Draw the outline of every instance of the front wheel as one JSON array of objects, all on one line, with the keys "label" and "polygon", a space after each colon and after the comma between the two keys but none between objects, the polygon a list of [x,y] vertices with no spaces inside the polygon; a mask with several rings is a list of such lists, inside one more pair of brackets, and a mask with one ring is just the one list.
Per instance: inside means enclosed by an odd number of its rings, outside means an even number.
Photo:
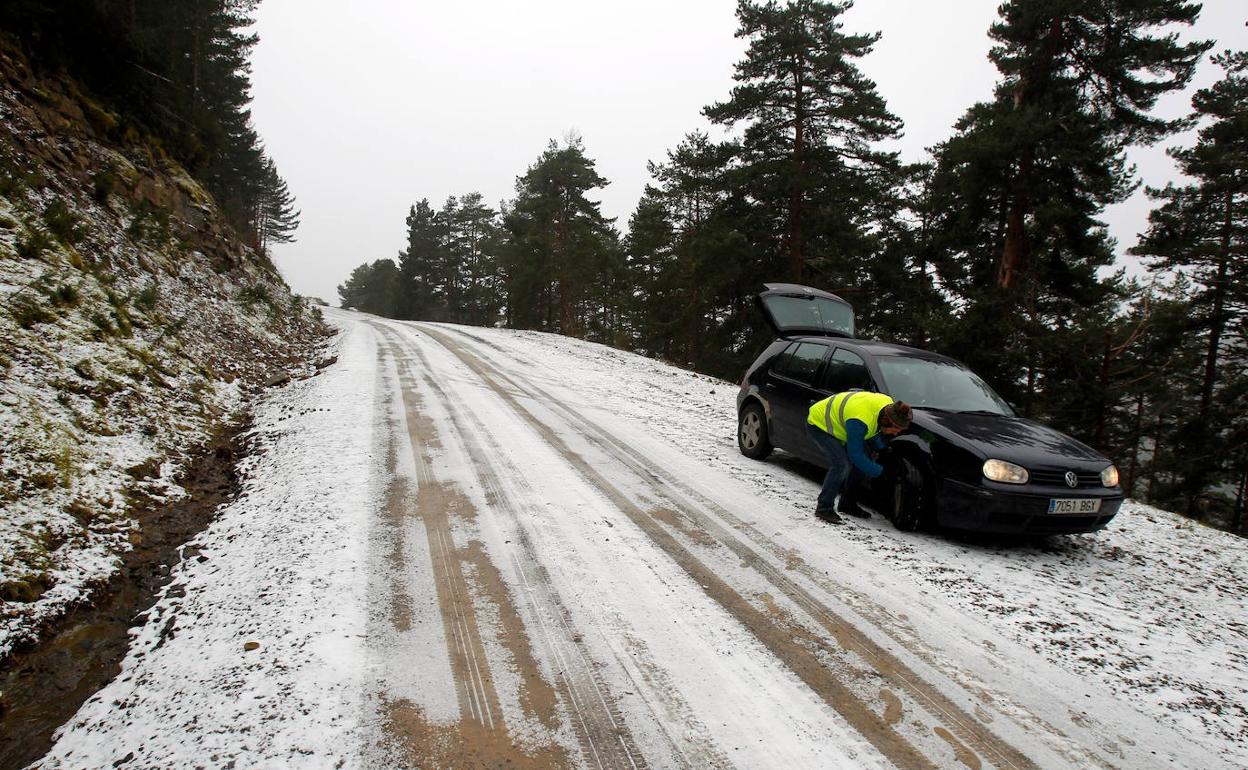
[{"label": "front wheel", "polygon": [[741,410],[739,417],[738,436],[738,441],[740,452],[751,459],[762,460],[769,456],[773,448],[770,442],[766,416],[761,406],[756,403],[751,403]]},{"label": "front wheel", "polygon": [[890,516],[896,528],[902,531],[914,531],[929,524],[932,519],[932,491],[921,470],[908,459],[903,458],[898,461],[896,480],[893,484]]}]

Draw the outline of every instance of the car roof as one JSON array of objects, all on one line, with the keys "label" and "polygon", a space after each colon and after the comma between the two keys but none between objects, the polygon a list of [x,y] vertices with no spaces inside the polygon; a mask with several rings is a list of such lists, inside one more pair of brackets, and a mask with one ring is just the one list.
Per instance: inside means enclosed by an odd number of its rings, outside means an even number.
[{"label": "car roof", "polygon": [[875,340],[867,340],[855,338],[831,338],[824,336],[801,335],[784,338],[793,341],[814,342],[827,345],[831,344],[875,356],[897,356],[942,362],[962,366],[955,359],[936,353],[902,345]]}]

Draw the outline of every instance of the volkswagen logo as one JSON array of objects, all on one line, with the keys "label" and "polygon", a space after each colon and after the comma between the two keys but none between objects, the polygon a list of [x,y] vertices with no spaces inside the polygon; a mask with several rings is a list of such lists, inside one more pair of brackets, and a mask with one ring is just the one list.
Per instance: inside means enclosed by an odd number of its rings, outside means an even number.
[{"label": "volkswagen logo", "polygon": [[1065,475],[1065,480],[1068,487],[1073,488],[1077,487],[1078,483],[1078,477],[1076,473],[1072,471],[1068,471]]}]

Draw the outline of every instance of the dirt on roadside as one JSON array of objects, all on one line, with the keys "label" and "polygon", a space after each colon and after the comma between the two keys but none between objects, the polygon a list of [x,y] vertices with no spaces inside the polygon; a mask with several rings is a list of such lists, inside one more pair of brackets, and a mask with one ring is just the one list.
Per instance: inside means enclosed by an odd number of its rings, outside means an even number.
[{"label": "dirt on roadside", "polygon": [[178,561],[196,557],[194,548],[181,548],[211,522],[219,506],[232,500],[240,490],[236,466],[248,449],[243,438],[249,424],[241,422],[227,426],[192,459],[180,483],[187,493],[185,498],[167,503],[135,499],[133,515],[139,524],[140,539],[133,549],[122,556],[123,564],[111,581],[99,589],[90,604],[83,605],[48,628],[37,644],[18,650],[0,663],[0,770],[19,770],[43,756],[51,748],[53,731],[71,718],[85,701],[118,674],[129,643],[128,629],[141,623]]}]

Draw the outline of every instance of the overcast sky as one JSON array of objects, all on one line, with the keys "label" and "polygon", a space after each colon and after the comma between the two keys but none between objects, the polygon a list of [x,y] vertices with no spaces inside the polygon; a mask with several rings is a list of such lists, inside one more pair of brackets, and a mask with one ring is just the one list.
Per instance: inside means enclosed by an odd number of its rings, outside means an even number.
[{"label": "overcast sky", "polygon": [[[513,197],[515,183],[552,140],[579,133],[598,170],[611,184],[601,193],[602,209],[623,230],[648,179],[646,161],[659,161],[691,131],[701,129],[723,136],[700,115],[702,107],[728,97],[734,65],[743,55],[731,0],[631,0],[607,4],[586,0],[442,0],[263,0],[256,16],[260,42],[253,53],[254,123],[303,212],[297,242],[274,249],[277,264],[295,291],[337,303],[337,287],[360,262],[395,257],[405,244],[408,207],[423,197],[438,207],[449,196],[479,191],[492,206]],[[987,99],[999,75],[985,57],[999,0],[861,0],[843,17],[848,32],[881,31],[884,38],[860,65],[905,125],[905,137],[897,146],[906,161],[922,160],[926,148],[949,137],[953,122],[975,101]],[[1207,0],[1199,24],[1181,37],[1216,39],[1215,49],[1248,49],[1248,4],[1243,0]],[[1105,215],[1122,251],[1144,230],[1150,205],[1141,193]],[[1131,154],[1145,183],[1160,186],[1176,174],[1163,149],[1183,139]],[[1188,93],[1168,97],[1156,112],[1169,117],[1188,113],[1191,91],[1216,81],[1221,70],[1205,62]]]}]

